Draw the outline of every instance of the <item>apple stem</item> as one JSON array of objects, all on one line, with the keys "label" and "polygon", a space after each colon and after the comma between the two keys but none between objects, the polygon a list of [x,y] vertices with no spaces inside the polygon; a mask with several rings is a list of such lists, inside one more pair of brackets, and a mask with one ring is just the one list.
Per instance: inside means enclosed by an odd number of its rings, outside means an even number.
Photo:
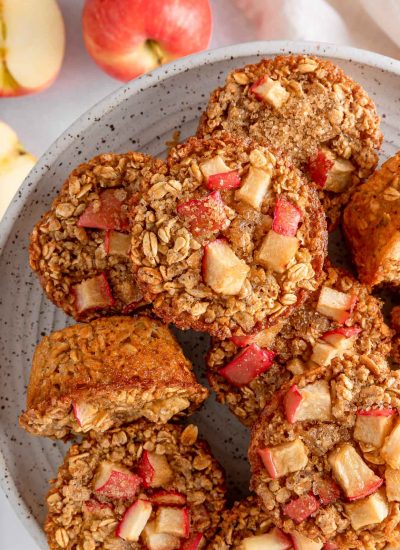
[{"label": "apple stem", "polygon": [[147,39],[146,42],[146,46],[154,55],[157,60],[158,65],[161,65],[167,61],[167,57],[166,53],[163,49],[158,42],[152,39]]}]

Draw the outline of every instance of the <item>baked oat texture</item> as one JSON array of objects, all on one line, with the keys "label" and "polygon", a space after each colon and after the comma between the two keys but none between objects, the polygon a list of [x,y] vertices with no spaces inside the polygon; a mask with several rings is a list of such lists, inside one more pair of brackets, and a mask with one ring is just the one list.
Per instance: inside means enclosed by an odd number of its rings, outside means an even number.
[{"label": "baked oat texture", "polygon": [[[89,320],[100,316],[128,312],[144,303],[132,273],[129,257],[129,240],[127,252],[115,253],[106,251],[106,231],[94,228],[78,227],[78,220],[90,204],[97,213],[101,208],[100,194],[106,190],[113,189],[123,203],[121,211],[124,217],[127,213],[127,202],[134,199],[142,189],[144,175],[163,170],[163,162],[139,153],[132,152],[124,154],[102,154],[77,167],[70,175],[62,187],[50,210],[46,213],[34,228],[30,237],[30,266],[37,274],[47,297],[55,304],[77,320]],[[105,276],[109,286],[110,306],[96,309],[90,308],[80,312],[77,308],[75,292],[77,285],[100,275]],[[121,233],[128,233],[127,228],[123,228]]]},{"label": "baked oat texture", "polygon": [[[138,550],[147,548],[143,542],[127,542],[115,536],[116,528],[124,513],[136,498],[151,499],[153,491],[140,487],[137,496],[129,500],[101,497],[94,490],[93,485],[97,469],[102,461],[107,461],[126,468],[133,472],[137,471],[138,462],[144,451],[154,452],[158,455],[164,455],[173,473],[172,479],[160,489],[170,491],[177,491],[185,496],[190,510],[190,526],[192,532],[202,532],[207,539],[211,539],[216,529],[225,505],[225,483],[223,471],[211,454],[207,443],[197,439],[197,427],[191,424],[185,428],[174,425],[150,424],[143,421],[103,433],[92,432],[79,444],[74,444],[67,454],[47,497],[48,514],[45,524],[45,530],[51,550],[67,549],[92,550],[98,549],[111,550]],[[106,504],[102,509],[90,512],[90,503]],[[150,521],[155,515],[155,506]]]},{"label": "baked oat texture", "polygon": [[[226,131],[239,136],[248,136],[268,146],[281,149],[290,155],[296,165],[306,171],[310,160],[316,158],[318,150],[327,149],[329,160],[339,160],[334,168],[336,175],[336,185],[329,181],[324,190],[320,189],[319,194],[328,218],[328,226],[331,230],[338,223],[343,206],[347,203],[352,192],[362,180],[371,175],[378,161],[377,151],[381,145],[383,137],[379,127],[380,122],[374,103],[361,86],[346,76],[342,70],[331,62],[311,56],[295,55],[272,58],[233,71],[228,75],[225,85],[212,93],[207,107],[199,123],[198,137],[206,137]],[[262,78],[267,83],[266,97],[262,98],[253,92]],[[318,171],[321,176],[322,165]]]},{"label": "baked oat texture", "polygon": [[[168,172],[156,174],[146,182],[148,189],[132,211],[132,239],[131,256],[135,276],[146,300],[152,303],[155,311],[164,321],[176,324],[179,328],[205,331],[223,339],[238,331],[252,333],[285,317],[301,304],[309,293],[317,288],[326,251],[327,236],[324,216],[315,189],[304,182],[298,171],[264,147],[248,140],[240,141],[227,134],[218,139],[204,140],[192,138],[172,151],[168,159]],[[301,218],[300,225],[294,228],[295,236],[277,235],[285,241],[280,252],[288,251],[287,240],[296,248],[283,263],[280,272],[268,266],[261,258],[261,250],[272,231],[274,209],[278,199],[289,204]],[[212,287],[210,282],[206,281],[211,264],[211,248],[220,242],[234,259],[236,269],[221,267],[219,276],[227,286],[239,271],[245,271],[243,284],[234,291]],[[225,172],[238,177],[239,189],[223,189],[209,193],[208,164],[218,165],[216,171]],[[257,205],[253,207],[240,196],[248,182],[251,169],[267,186]],[[277,251],[266,259],[280,257]]]},{"label": "baked oat texture", "polygon": [[232,508],[224,512],[218,530],[213,539],[208,546],[208,550],[242,550],[242,539],[267,532],[274,526],[268,513],[262,509],[258,498],[253,495],[241,501],[235,502]]},{"label": "baked oat texture", "polygon": [[[260,333],[253,338],[255,343],[276,353],[273,366],[267,371],[254,378],[250,383],[241,387],[235,387],[218,372],[237,356],[243,348],[231,340],[220,341],[214,338],[206,360],[209,384],[216,393],[218,401],[229,406],[231,410],[247,427],[253,424],[262,410],[282,384],[291,378],[293,369],[298,374],[305,371],[312,366],[311,358],[314,346],[326,332],[340,328],[344,326],[317,311],[321,289],[325,286],[344,293],[356,296],[357,300],[353,310],[344,327],[356,327],[361,330],[353,339],[352,346],[345,350],[345,356],[350,357],[354,354],[370,356],[376,354],[386,357],[390,353],[393,331],[385,324],[382,312],[382,302],[370,294],[367,287],[354,279],[349,273],[326,262],[324,268],[321,287],[311,295],[301,307],[295,310],[289,318]],[[332,360],[339,361],[340,357]],[[247,344],[251,345],[251,339]]]},{"label": "baked oat texture", "polygon": [[[252,471],[251,487],[255,490],[275,524],[287,533],[295,529],[303,535],[321,543],[327,541],[334,542],[340,550],[351,549],[380,550],[399,537],[400,512],[398,496],[389,496],[388,485],[383,482],[391,469],[388,465],[389,459],[380,443],[365,442],[364,436],[356,436],[355,427],[361,417],[357,413],[361,411],[369,412],[362,418],[382,418],[393,423],[387,426],[385,434],[398,425],[398,408],[400,404],[400,372],[389,370],[383,359],[362,356],[344,360],[327,368],[322,367],[296,377],[281,390],[264,410],[253,428],[249,455]],[[337,452],[349,443],[367,467],[372,481],[368,491],[346,495],[346,491],[338,474],[338,463],[335,472],[332,460]],[[275,452],[279,445],[294,443],[304,449],[306,458],[296,462],[297,450],[286,473],[277,472],[275,479],[271,478],[258,450],[269,448]],[[352,525],[355,520],[350,511],[351,502],[365,504],[369,494],[379,494],[384,512],[382,519],[360,527]],[[293,417],[289,423],[290,408],[287,392],[292,392],[294,387],[313,396],[312,408],[302,422]],[[330,391],[330,416],[321,421],[315,413],[321,403],[309,387],[320,383]],[[296,520],[296,513],[302,513],[301,508],[294,510],[299,497],[317,504],[304,519]],[[350,481],[364,479],[358,468],[350,461],[346,471]],[[367,416],[375,409],[390,410],[391,416]],[[287,513],[286,505],[293,502],[291,515]]]},{"label": "baked oat texture", "polygon": [[373,286],[385,283],[396,286],[400,286],[400,151],[395,156],[386,161],[378,171],[365,183],[361,186],[353,196],[351,201],[345,210],[343,218],[343,227],[352,252],[360,280],[366,284]]},{"label": "baked oat texture", "polygon": [[392,309],[391,316],[391,324],[395,332],[392,342],[392,350],[391,355],[392,359],[397,366],[400,367],[400,306],[396,306],[396,307]]},{"label": "baked oat texture", "polygon": [[35,351],[28,389],[27,409],[20,417],[20,425],[32,434],[64,439],[72,432],[102,431],[144,417],[153,422],[167,422],[172,416],[193,411],[207,398],[208,390],[197,383],[192,370],[192,365],[185,357],[178,343],[165,325],[144,315],[100,318],[88,324],[79,324],[52,333],[41,341]]}]

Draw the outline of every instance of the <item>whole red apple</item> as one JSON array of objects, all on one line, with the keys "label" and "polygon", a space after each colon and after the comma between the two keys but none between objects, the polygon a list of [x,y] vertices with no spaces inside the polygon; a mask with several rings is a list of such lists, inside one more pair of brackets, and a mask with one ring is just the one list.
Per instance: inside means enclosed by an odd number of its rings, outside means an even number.
[{"label": "whole red apple", "polygon": [[210,40],[212,24],[211,11],[208,0],[86,0],[83,12],[83,33],[87,49],[97,64],[112,76],[123,81],[127,81],[172,60],[207,48]]}]

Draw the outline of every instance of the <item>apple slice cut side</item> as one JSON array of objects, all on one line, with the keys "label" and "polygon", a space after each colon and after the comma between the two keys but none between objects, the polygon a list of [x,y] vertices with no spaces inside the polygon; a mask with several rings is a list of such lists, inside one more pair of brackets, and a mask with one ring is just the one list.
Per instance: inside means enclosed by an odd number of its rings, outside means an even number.
[{"label": "apple slice cut side", "polygon": [[354,437],[355,439],[373,447],[378,448],[382,447],[386,438],[392,429],[396,411],[393,409],[371,409],[369,410],[359,410],[357,414],[354,432]]},{"label": "apple slice cut side", "polygon": [[222,231],[228,227],[230,223],[225,211],[225,204],[222,199],[219,191],[215,191],[204,197],[199,199],[192,199],[177,205],[177,212],[180,217],[187,222],[189,229],[194,236],[202,236]]},{"label": "apple slice cut side", "polygon": [[236,256],[232,249],[226,241],[222,239],[217,239],[205,245],[202,263],[202,271],[204,282],[216,293],[227,295],[238,295],[243,285],[251,268],[245,262]]},{"label": "apple slice cut side", "polygon": [[296,237],[278,234],[273,230],[271,229],[264,239],[256,255],[256,259],[259,264],[278,273],[283,273],[289,263],[294,257],[299,247],[299,241]]},{"label": "apple slice cut side", "polygon": [[267,103],[274,108],[279,109],[285,104],[288,99],[290,94],[286,90],[278,81],[275,81],[270,78],[265,76],[251,86],[250,92],[254,94],[257,99]]},{"label": "apple slice cut side", "polygon": [[209,176],[206,182],[206,186],[209,190],[213,191],[233,189],[240,187],[241,181],[238,170],[231,170],[233,171],[218,173],[220,174],[213,174]]},{"label": "apple slice cut side", "polygon": [[284,398],[284,406],[286,415],[288,422],[293,423],[300,421],[310,421],[314,420],[323,421],[327,421],[331,419],[331,398],[329,385],[325,380],[321,380],[300,389],[295,385],[291,386]]},{"label": "apple slice cut side", "polygon": [[216,175],[220,175],[224,173],[232,172],[232,168],[228,167],[222,157],[217,155],[209,159],[200,164],[200,169],[206,181],[210,178],[210,176]]},{"label": "apple slice cut side", "polygon": [[158,511],[156,519],[156,531],[159,533],[164,533],[181,538],[188,538],[190,531],[190,517],[188,508],[161,507]]},{"label": "apple slice cut side", "polygon": [[94,480],[94,490],[97,495],[109,498],[116,499],[131,500],[135,497],[142,482],[141,478],[120,465],[107,461],[101,461]]},{"label": "apple slice cut side", "polygon": [[251,166],[245,179],[242,185],[235,195],[235,198],[248,204],[256,210],[260,210],[263,201],[268,191],[271,181],[272,169],[267,170]]},{"label": "apple slice cut side", "polygon": [[320,506],[319,502],[314,495],[310,494],[306,494],[292,500],[283,507],[284,514],[291,518],[294,522],[298,524],[302,522],[318,510]]},{"label": "apple slice cut side", "polygon": [[300,209],[284,197],[278,197],[274,212],[272,229],[278,234],[293,237],[296,235],[299,224],[302,218],[302,213]]},{"label": "apple slice cut side", "polygon": [[5,122],[0,121],[0,162],[4,159],[8,158],[15,153],[18,147],[18,138],[16,133],[11,127],[4,123]]},{"label": "apple slice cut side", "polygon": [[123,233],[116,231],[112,230],[108,230],[105,234],[105,238],[104,243],[105,252],[109,255],[117,255],[129,258],[129,253],[131,245],[131,238],[129,234]]},{"label": "apple slice cut side", "polygon": [[78,227],[123,231],[129,229],[129,224],[128,213],[126,205],[126,192],[122,189],[106,189],[99,194],[99,201],[89,204],[77,222]]},{"label": "apple slice cut side", "polygon": [[331,319],[336,321],[340,324],[344,324],[349,319],[354,308],[357,302],[357,296],[341,292],[326,286],[323,286],[321,290],[316,309],[319,313],[326,316]]},{"label": "apple slice cut side", "polygon": [[80,401],[75,401],[72,405],[73,414],[79,426],[85,431],[86,428],[91,428],[91,424],[98,413],[98,408],[82,400]]},{"label": "apple slice cut side", "polygon": [[65,33],[64,24],[61,12],[55,0],[31,0],[23,2],[12,0],[2,0],[2,4],[0,16],[0,26],[4,35],[3,51],[4,59],[2,63],[6,72],[0,91],[0,95],[17,95],[42,90],[51,84],[60,70],[64,54],[65,44]]},{"label": "apple slice cut side", "polygon": [[127,541],[137,542],[151,515],[152,511],[152,504],[148,501],[139,499],[128,508],[118,525],[116,531],[116,536]]},{"label": "apple slice cut side", "polygon": [[377,491],[383,482],[367,465],[352,445],[348,443],[345,443],[340,445],[330,453],[328,458],[332,471],[334,477],[345,494],[350,501],[361,499]]},{"label": "apple slice cut side", "polygon": [[281,477],[289,473],[298,471],[304,468],[308,462],[307,452],[304,444],[298,437],[295,440],[272,447],[258,450],[258,453],[270,477],[274,479]]},{"label": "apple slice cut side", "polygon": [[86,280],[72,287],[72,292],[75,299],[75,309],[78,314],[88,311],[112,307],[115,302],[106,276],[103,272],[102,274]]},{"label": "apple slice cut side", "polygon": [[267,533],[244,538],[241,543],[241,548],[244,550],[289,550],[292,546],[292,542],[290,538],[280,529],[275,527]]},{"label": "apple slice cut side", "polygon": [[379,491],[374,494],[355,503],[345,505],[346,512],[349,517],[353,529],[358,530],[366,526],[381,523],[389,514],[389,506],[383,491]]},{"label": "apple slice cut side", "polygon": [[138,466],[138,472],[143,481],[144,488],[154,488],[163,486],[169,483],[173,477],[173,472],[169,464],[165,455],[160,455],[154,452],[146,451],[146,449],[143,453]]},{"label": "apple slice cut side", "polygon": [[233,385],[237,387],[245,386],[261,374],[271,368],[275,354],[275,353],[269,350],[261,348],[255,344],[252,344],[243,350],[229,363],[226,366],[219,370],[219,374],[221,375]]}]

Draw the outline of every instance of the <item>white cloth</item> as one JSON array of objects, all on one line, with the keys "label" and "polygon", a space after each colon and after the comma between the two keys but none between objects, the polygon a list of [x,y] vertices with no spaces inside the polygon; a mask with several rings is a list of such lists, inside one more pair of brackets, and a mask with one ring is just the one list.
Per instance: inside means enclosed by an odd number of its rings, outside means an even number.
[{"label": "white cloth", "polygon": [[320,41],[353,46],[371,50],[400,59],[400,0],[236,0],[236,3],[253,25],[258,39],[271,40],[284,39],[297,40]]}]

